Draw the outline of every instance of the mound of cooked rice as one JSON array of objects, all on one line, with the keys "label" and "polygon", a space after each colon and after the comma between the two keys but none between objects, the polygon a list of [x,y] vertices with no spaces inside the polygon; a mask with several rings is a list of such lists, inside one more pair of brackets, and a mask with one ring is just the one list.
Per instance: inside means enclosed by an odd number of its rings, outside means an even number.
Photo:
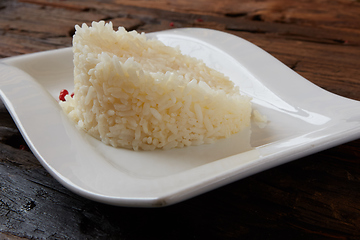
[{"label": "mound of cooked rice", "polygon": [[230,80],[221,73],[208,67],[200,60],[181,54],[179,49],[166,46],[158,40],[146,38],[145,34],[139,34],[135,31],[127,32],[122,26],[115,32],[111,23],[101,21],[92,23],[90,27],[85,24],[76,27],[76,32],[73,38],[74,68],[74,96],[66,96],[66,101],[60,103],[63,109],[78,127],[107,144],[116,147],[149,150],[160,148],[167,149],[213,142],[218,139],[225,138],[250,126],[251,108],[250,97],[240,95],[239,90]]}]

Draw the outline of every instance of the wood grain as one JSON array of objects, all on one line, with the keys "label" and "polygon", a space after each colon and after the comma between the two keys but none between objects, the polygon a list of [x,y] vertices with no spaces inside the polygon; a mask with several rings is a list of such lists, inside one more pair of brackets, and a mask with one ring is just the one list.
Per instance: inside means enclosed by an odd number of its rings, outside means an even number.
[{"label": "wood grain", "polygon": [[[0,103],[0,239],[241,239],[360,239],[360,140],[350,142],[263,172],[173,206],[155,209],[145,209],[114,207],[94,202],[80,197],[66,189],[47,173],[27,147],[4,105]],[[334,0],[298,1],[272,0],[267,1],[203,0],[157,0],[108,0],[104,1],[60,0],[2,0],[0,4],[0,58],[71,46],[74,25],[103,19],[131,30],[148,32],[181,27],[202,27],[225,31],[243,38],[261,47],[308,80],[329,91],[351,99],[360,100],[360,2],[353,0]]]}]

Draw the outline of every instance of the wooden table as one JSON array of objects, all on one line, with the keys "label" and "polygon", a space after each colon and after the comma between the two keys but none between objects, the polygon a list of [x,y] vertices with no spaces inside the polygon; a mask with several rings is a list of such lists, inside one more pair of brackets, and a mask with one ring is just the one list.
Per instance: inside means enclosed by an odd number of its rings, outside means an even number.
[{"label": "wooden table", "polygon": [[[263,172],[178,204],[163,208],[150,209],[114,207],[87,200],[68,191],[48,174],[28,149],[5,107],[0,103],[0,239],[210,239],[360,239],[360,140],[350,142]],[[63,0],[1,0],[0,5],[0,58],[71,46],[74,25],[103,19],[131,30],[150,32],[172,28],[189,27],[204,27],[231,33],[252,42],[270,53],[305,78],[328,91],[360,101],[360,0],[289,1],[283,0],[255,1],[217,0],[109,0],[105,1]]]}]

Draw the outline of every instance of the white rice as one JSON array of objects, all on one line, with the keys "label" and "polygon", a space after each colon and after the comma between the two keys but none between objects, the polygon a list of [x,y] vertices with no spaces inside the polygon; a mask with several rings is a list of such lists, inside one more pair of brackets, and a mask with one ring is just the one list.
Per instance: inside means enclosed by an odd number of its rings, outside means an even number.
[{"label": "white rice", "polygon": [[85,131],[94,137],[111,146],[147,150],[153,150],[157,148],[168,149],[208,143],[212,143],[218,139],[225,138],[250,126],[251,108],[250,97],[240,95],[238,88],[223,74],[208,67],[200,60],[181,54],[179,49],[166,46],[158,40],[146,38],[145,34],[139,34],[135,31],[127,32],[122,26],[114,32],[112,24],[102,21],[93,23],[90,27],[85,24],[76,27],[76,32],[73,39],[74,67],[74,97],[66,95],[66,101],[60,103],[63,109],[79,128]]}]

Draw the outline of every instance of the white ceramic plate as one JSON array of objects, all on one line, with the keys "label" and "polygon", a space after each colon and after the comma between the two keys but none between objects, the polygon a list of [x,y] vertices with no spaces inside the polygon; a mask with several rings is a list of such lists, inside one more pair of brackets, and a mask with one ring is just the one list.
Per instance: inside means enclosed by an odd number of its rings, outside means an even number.
[{"label": "white ceramic plate", "polygon": [[214,30],[192,28],[150,33],[149,37],[156,38],[171,46],[179,46],[184,53],[203,59],[208,65],[226,74],[241,88],[242,92],[253,97],[253,107],[268,117],[270,123],[264,128],[259,130],[254,124],[251,138],[252,150],[241,144],[241,136],[237,135],[214,144],[165,151],[161,150],[150,152],[117,149],[107,146],[77,130],[62,112],[57,101],[59,91],[64,88],[73,90],[73,78],[72,49],[68,48],[3,59],[0,65],[0,82],[1,96],[34,154],[45,168],[60,182],[75,193],[94,200],[114,205],[140,207],[155,207],[173,204],[258,172],[313,153],[360,137],[360,102],[337,96],[321,89],[300,76],[267,53],[254,45],[238,37]]}]

